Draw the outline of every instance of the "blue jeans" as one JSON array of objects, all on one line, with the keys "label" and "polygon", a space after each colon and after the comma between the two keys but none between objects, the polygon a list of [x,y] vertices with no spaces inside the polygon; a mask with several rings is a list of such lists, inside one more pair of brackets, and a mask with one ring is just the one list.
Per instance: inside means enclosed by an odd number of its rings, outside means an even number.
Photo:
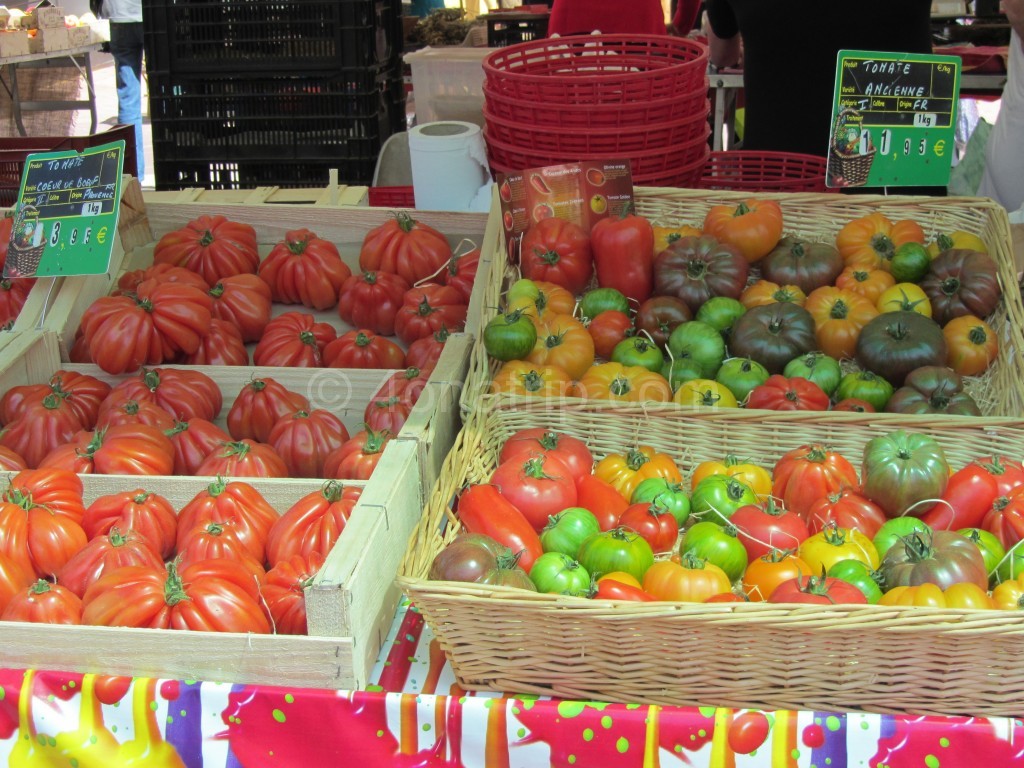
[{"label": "blue jeans", "polygon": [[[141,100],[141,84],[143,53],[143,22],[110,22],[110,48],[116,68],[116,82],[118,102],[118,123],[135,126],[137,168],[134,172],[137,178],[141,181],[145,174],[144,146],[143,139]],[[132,173],[133,169],[125,167],[125,173]]]}]

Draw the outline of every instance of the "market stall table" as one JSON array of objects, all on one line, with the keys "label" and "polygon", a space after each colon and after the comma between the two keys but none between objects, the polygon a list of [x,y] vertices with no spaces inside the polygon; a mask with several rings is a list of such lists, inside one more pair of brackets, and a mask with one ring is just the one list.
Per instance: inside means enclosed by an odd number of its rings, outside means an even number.
[{"label": "market stall table", "polygon": [[[6,67],[9,71],[10,83],[6,82],[0,75],[0,83],[12,100],[12,108],[14,119],[20,135],[26,136],[27,132],[23,123],[23,111],[40,111],[89,110],[91,120],[89,134],[95,133],[97,125],[97,111],[90,53],[101,50],[99,42],[65,50],[43,52],[0,58],[0,70]],[[22,67],[35,67],[60,68],[75,67],[85,81],[88,98],[79,100],[23,100],[18,87],[18,70]]]},{"label": "market stall table", "polygon": [[0,670],[0,760],[12,765],[55,764],[54,760],[118,766],[145,755],[145,765],[199,768],[317,765],[428,766],[559,766],[706,766],[713,768],[959,766],[973,762],[994,766],[1024,765],[1024,723],[1006,718],[950,718],[813,711],[762,712],[709,707],[689,708],[568,701],[461,691],[432,633],[415,610],[400,608],[367,691],[351,692],[178,680],[107,678],[60,673]]}]

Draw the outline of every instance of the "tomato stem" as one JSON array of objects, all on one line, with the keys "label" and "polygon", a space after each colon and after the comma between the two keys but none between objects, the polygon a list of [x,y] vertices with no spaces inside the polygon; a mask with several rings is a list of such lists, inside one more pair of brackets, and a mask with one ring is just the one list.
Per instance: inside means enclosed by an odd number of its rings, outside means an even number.
[{"label": "tomato stem", "polygon": [[321,489],[321,495],[331,504],[338,502],[342,498],[344,490],[344,485],[336,480],[330,480],[323,485]]}]

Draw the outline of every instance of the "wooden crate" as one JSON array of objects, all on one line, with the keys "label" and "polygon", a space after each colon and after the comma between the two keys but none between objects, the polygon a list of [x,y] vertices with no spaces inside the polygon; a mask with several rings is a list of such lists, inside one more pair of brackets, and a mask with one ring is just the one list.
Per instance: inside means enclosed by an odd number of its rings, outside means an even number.
[{"label": "wooden crate", "polygon": [[364,186],[351,186],[340,184],[336,181],[323,188],[283,188],[275,186],[261,186],[250,189],[228,190],[209,190],[202,188],[190,188],[168,191],[146,191],[145,197],[148,204],[169,204],[198,203],[218,205],[235,204],[255,205],[262,204],[311,205],[321,207],[360,206],[366,205],[368,188]]},{"label": "wooden crate", "polygon": [[[408,538],[418,520],[425,499],[419,465],[421,448],[416,440],[402,439],[389,442],[373,477],[362,485],[364,489],[343,534],[306,594],[310,637],[238,635],[81,627],[57,627],[0,622],[0,645],[6,665],[73,671],[313,687],[354,689],[364,687],[392,621],[400,594],[393,580]],[[23,332],[0,338],[0,393],[16,385],[44,382],[61,366],[56,337],[51,333]],[[105,493],[142,487],[167,495],[177,508],[208,484],[212,478],[145,478],[130,476],[83,476],[88,501]],[[320,481],[305,479],[266,479],[253,482],[281,513],[303,495],[320,487]],[[373,376],[386,372],[369,372],[366,380],[352,386],[353,393],[369,391]],[[216,375],[238,377],[238,370]]]},{"label": "wooden crate", "polygon": [[[846,222],[877,211],[894,220],[913,218],[921,225],[929,241],[942,231],[965,230],[980,237],[997,265],[1002,301],[987,320],[999,337],[1000,354],[985,374],[965,378],[965,387],[977,400],[984,416],[1015,417],[1024,412],[1024,363],[1019,352],[1024,346],[1024,313],[1008,218],[1004,208],[989,199],[960,197],[938,198],[907,196],[847,195],[806,193],[763,193],[758,197],[779,202],[783,212],[785,234],[831,241]],[[657,226],[702,225],[707,210],[717,204],[736,205],[749,195],[742,192],[639,187],[636,191],[636,210]],[[492,260],[480,302],[483,313],[480,323],[485,324],[502,310],[504,291],[521,275],[517,264],[511,264],[507,255],[508,245],[500,223],[501,211],[496,199],[492,204],[489,225],[501,231],[487,244],[497,246],[487,254]],[[464,414],[503,401],[527,402],[538,398],[488,394],[489,384],[501,365],[487,355],[481,336],[476,338],[462,400]],[[883,422],[900,416],[881,412],[871,417]],[[854,361],[844,361],[846,368],[856,369]],[[688,411],[690,406],[674,406]]]}]

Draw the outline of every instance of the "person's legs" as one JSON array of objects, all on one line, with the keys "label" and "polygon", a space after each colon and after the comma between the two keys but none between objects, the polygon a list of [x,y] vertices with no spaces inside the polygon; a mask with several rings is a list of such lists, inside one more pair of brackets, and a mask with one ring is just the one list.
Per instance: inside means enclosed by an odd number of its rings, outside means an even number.
[{"label": "person's legs", "polygon": [[116,82],[118,101],[118,119],[120,123],[135,125],[137,167],[136,176],[141,180],[145,174],[141,100],[141,85],[143,50],[143,26],[141,22],[119,23],[111,22],[110,27],[110,49],[113,56],[116,70]]}]

